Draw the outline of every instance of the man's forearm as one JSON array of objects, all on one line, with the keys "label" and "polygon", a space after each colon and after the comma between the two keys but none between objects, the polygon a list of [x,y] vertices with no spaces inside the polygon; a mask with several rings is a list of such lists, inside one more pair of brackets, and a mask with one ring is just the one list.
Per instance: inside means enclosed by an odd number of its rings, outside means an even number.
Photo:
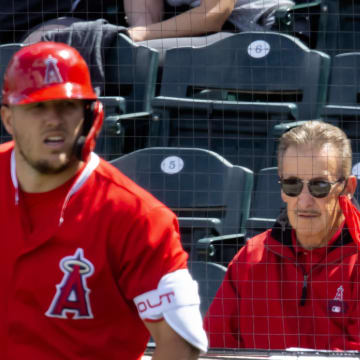
[{"label": "man's forearm", "polygon": [[155,360],[194,360],[198,359],[199,355],[199,350],[194,347],[177,333],[169,326],[165,320],[157,322],[144,322],[145,326],[147,327],[155,342],[156,346],[152,359]]},{"label": "man's forearm", "polygon": [[168,343],[170,344],[164,344],[157,346],[153,355],[152,360],[195,360],[199,358],[199,350],[193,347],[189,343],[184,342],[183,344],[179,345],[179,343],[174,344]]},{"label": "man's forearm", "polygon": [[169,38],[189,36],[196,36],[208,33],[220,31],[223,24],[231,12],[234,3],[230,2],[226,7],[214,3],[210,4],[207,2],[202,6],[197,7],[161,22],[152,24],[145,26],[136,26],[129,29],[130,35],[134,41],[142,41],[163,38]]},{"label": "man's forearm", "polygon": [[162,22],[153,24],[146,26],[136,26],[129,29],[130,35],[134,41],[142,41],[154,39],[179,37],[190,36],[195,36],[212,32],[218,31],[218,28],[213,25],[215,24],[205,20],[205,15],[197,13],[191,15],[189,11]]},{"label": "man's forearm", "polygon": [[163,16],[164,9],[163,0],[124,0],[124,8],[127,19],[127,21],[130,26],[148,26],[148,25],[160,22],[162,20]]}]

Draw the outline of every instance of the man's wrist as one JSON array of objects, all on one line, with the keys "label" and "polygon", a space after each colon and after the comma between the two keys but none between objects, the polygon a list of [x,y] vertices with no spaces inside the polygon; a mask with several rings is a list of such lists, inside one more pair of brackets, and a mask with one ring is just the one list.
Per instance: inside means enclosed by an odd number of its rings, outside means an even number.
[{"label": "man's wrist", "polygon": [[130,37],[134,42],[138,42],[143,41],[146,39],[146,27],[140,26],[135,26],[137,27],[132,27],[128,28],[128,32]]}]

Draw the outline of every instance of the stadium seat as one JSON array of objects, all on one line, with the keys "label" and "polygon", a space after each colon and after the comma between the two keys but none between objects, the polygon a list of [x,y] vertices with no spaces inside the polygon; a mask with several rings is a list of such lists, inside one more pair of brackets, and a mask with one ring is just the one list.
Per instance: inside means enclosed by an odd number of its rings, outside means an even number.
[{"label": "stadium seat", "polygon": [[354,196],[358,203],[360,203],[360,184],[359,186],[360,178],[360,152],[355,152],[353,153],[352,166],[352,175],[355,175],[356,177],[358,182]]},{"label": "stadium seat", "polygon": [[251,203],[250,214],[246,224],[246,237],[249,238],[272,227],[281,210],[285,205],[281,199],[281,190],[278,181],[279,179],[277,166],[268,168],[261,169],[255,178],[255,184]]},{"label": "stadium seat", "polygon": [[[151,116],[151,101],[154,96],[157,78],[159,53],[155,50],[144,46],[140,46],[135,43],[128,37],[123,34],[119,33],[113,47],[106,49],[105,56],[106,61],[104,65],[105,77],[105,86],[104,93],[105,97],[121,97],[125,100],[124,113],[115,122],[115,118],[112,119],[114,131],[123,133],[121,147],[118,143],[116,148],[121,149],[121,153],[114,151],[110,158],[115,158],[122,154],[130,152],[145,146],[147,141]],[[112,136],[108,132],[107,137]]]},{"label": "stadium seat", "polygon": [[175,212],[179,219],[180,228],[183,246],[190,254],[192,260],[196,260],[194,249],[197,239],[203,237],[245,232],[245,224],[249,213],[251,192],[253,183],[253,172],[243,167],[232,165],[218,154],[204,149],[190,148],[144,148],[118,158],[112,161],[112,164],[141,186],[146,189]]},{"label": "stadium seat", "polygon": [[160,96],[155,97],[152,103],[154,112],[149,139],[150,146],[175,146],[198,147],[209,149],[219,153],[232,163],[241,165],[256,171],[269,165],[267,155],[271,154],[267,141],[270,131],[275,124],[298,120],[319,118],[322,105],[325,101],[330,59],[328,55],[308,49],[299,39],[283,34],[268,32],[243,32],[227,38],[205,47],[184,47],[171,49],[166,52],[161,84]]},{"label": "stadium seat", "polygon": [[198,281],[199,289],[199,293],[201,302],[200,307],[201,313],[204,317],[214,297],[224,278],[227,269],[226,267],[216,263],[199,261],[190,261],[188,264],[189,270],[194,280]]},{"label": "stadium seat", "polygon": [[13,54],[17,51],[21,49],[24,45],[20,43],[13,43],[9,44],[6,44],[0,45],[0,80],[1,78],[0,86],[0,95],[1,97],[3,82],[3,77],[8,64]]},{"label": "stadium seat", "polygon": [[[10,44],[6,44],[0,45],[0,100],[2,95],[2,91],[3,81],[4,74],[10,59],[14,53],[20,49],[23,45],[18,43],[12,43]],[[0,143],[7,141],[10,139],[10,135],[8,134],[3,126],[1,120],[0,122]]]},{"label": "stadium seat", "polygon": [[216,236],[210,236],[199,239],[196,245],[197,260],[209,261],[227,266],[237,252],[246,242],[250,238],[272,227],[276,219],[285,205],[282,201],[280,193],[280,188],[278,181],[279,177],[277,167],[263,168],[255,176],[255,183],[252,197],[249,217],[246,222],[246,233],[236,233],[228,235]]},{"label": "stadium seat", "polygon": [[213,262],[227,267],[229,263],[235,255],[246,242],[246,236],[245,232],[242,233],[235,233],[226,235],[214,236],[210,236],[202,238],[197,241],[195,245],[196,259],[200,261]]},{"label": "stadium seat", "polygon": [[295,4],[291,7],[283,8],[278,9],[275,13],[276,22],[272,29],[272,30],[286,33],[297,37],[305,43],[310,48],[314,49],[325,43],[325,29],[327,21],[327,6],[324,0],[294,0]]},{"label": "stadium seat", "polygon": [[[359,117],[360,109],[360,52],[339,54],[334,57],[332,63],[327,104],[324,106],[322,114],[323,119],[341,127],[346,132],[350,139],[355,140],[359,139],[360,133]],[[353,152],[360,152],[356,145],[354,146],[358,142],[353,142]]]},{"label": "stadium seat", "polygon": [[113,46],[105,50],[106,58],[105,65],[105,96],[123,96],[126,100],[126,112],[129,113],[151,111],[151,101],[155,93],[155,89],[158,69],[158,52],[150,48],[144,46],[140,46],[133,42],[130,38],[120,32]]},{"label": "stadium seat", "polygon": [[108,160],[118,156],[124,152],[124,130],[121,124],[121,119],[126,110],[125,98],[117,96],[109,97],[111,96],[100,96],[99,99],[104,105],[104,113],[105,113],[103,126],[96,143],[96,148],[95,150],[99,155]]},{"label": "stadium seat", "polygon": [[323,41],[318,44],[316,48],[327,53],[332,56],[342,53],[349,52],[358,51],[360,47],[360,4],[358,1],[348,0],[323,0],[327,10],[327,19],[324,31],[324,36]]}]

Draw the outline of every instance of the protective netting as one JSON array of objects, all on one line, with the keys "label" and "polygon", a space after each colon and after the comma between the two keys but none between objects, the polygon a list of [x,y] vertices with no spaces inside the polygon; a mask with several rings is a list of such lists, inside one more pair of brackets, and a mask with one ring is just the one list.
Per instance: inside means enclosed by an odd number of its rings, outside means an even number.
[{"label": "protective netting", "polygon": [[[37,41],[49,30],[54,41],[61,41],[55,33],[60,32],[88,60],[93,81],[105,106],[105,122],[97,143],[96,151],[170,207],[178,215],[183,246],[189,254],[189,268],[199,283],[204,317],[223,280],[230,261],[245,246],[225,280],[230,285],[223,287],[213,315],[222,324],[208,325],[208,333],[216,332],[215,349],[224,346],[222,358],[233,358],[237,347],[264,351],[238,354],[236,358],[357,357],[349,353],[296,352],[293,347],[320,350],[360,350],[360,327],[358,251],[348,224],[334,236],[338,236],[330,246],[314,252],[296,248],[296,239],[286,216],[286,206],[281,196],[277,156],[277,148],[280,136],[306,121],[320,119],[341,128],[350,140],[353,154],[351,173],[359,178],[360,160],[358,115],[360,110],[360,4],[353,0],[297,0],[294,4],[273,9],[271,26],[238,32],[227,22],[221,31],[197,36],[132,42],[127,33],[128,22],[122,1],[77,2],[22,2],[9,0],[0,5],[0,72],[1,80],[12,53],[27,43],[30,33],[37,31]],[[306,177],[295,174],[301,180],[327,176],[327,180],[336,181],[330,169],[318,175],[318,163],[313,162]],[[179,2],[178,7],[165,6],[163,16],[167,20],[189,9]],[[321,206],[314,205],[310,210],[299,210],[300,216],[321,216]],[[1,124],[0,143],[12,138]],[[261,241],[249,242],[250,238],[262,233],[271,228]],[[266,244],[266,236],[281,242],[281,246]],[[331,223],[321,218],[325,231],[331,232]],[[85,31],[79,24],[86,20],[92,22]],[[293,352],[275,353],[279,349],[292,348]],[[119,33],[108,24],[122,27]],[[295,159],[298,169],[302,169],[301,160]],[[64,16],[71,19],[59,21],[53,19]],[[95,22],[100,18],[107,19],[103,23]],[[295,177],[292,169],[286,176]],[[359,201],[356,189],[353,199]],[[312,221],[310,228],[318,226]]]}]

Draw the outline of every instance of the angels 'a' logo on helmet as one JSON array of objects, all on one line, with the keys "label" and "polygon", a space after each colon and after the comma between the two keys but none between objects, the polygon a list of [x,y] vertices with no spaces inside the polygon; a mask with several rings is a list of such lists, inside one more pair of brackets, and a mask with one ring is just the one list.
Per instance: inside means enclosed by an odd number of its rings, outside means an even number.
[{"label": "angels 'a' logo on helmet", "polygon": [[65,257],[61,260],[59,265],[64,274],[62,281],[56,287],[57,290],[49,308],[45,314],[48,317],[80,319],[89,319],[93,318],[89,296],[90,290],[87,288],[86,279],[94,273],[94,267],[92,263],[84,257],[83,248],[78,248],[74,255]]},{"label": "angels 'a' logo on helmet", "polygon": [[45,60],[46,68],[44,80],[44,84],[63,83],[63,79],[60,72],[57,64],[58,60],[50,55],[49,55],[47,59]]}]

